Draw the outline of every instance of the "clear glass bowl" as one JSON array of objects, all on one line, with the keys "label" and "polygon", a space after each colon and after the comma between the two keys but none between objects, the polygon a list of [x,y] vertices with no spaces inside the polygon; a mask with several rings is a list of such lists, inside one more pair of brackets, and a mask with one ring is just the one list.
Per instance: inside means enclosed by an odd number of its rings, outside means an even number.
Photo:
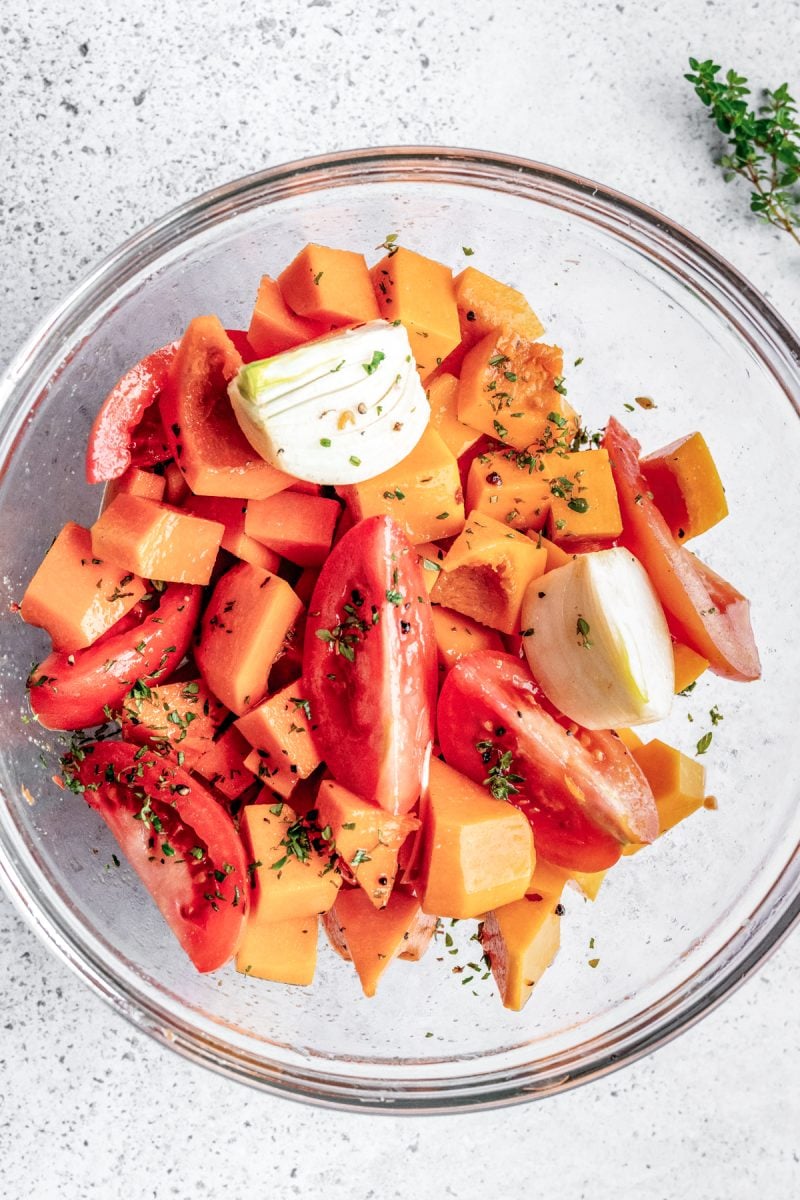
[{"label": "clear glass bowl", "polygon": [[[526,161],[463,151],[391,149],[351,153],[274,168],[202,196],[137,235],[90,274],[25,345],[3,380],[0,413],[0,543],[2,547],[0,707],[0,874],[12,898],[51,948],[138,1026],[207,1066],[269,1090],[340,1107],[428,1111],[495,1105],[552,1094],[633,1060],[697,1019],[747,975],[789,928],[799,909],[800,756],[796,750],[798,648],[797,549],[800,545],[799,426],[800,346],[777,314],[734,270],[668,219],[588,180]],[[52,784],[60,740],[25,721],[24,678],[46,641],[9,611],[64,518],[92,522],[100,497],[82,479],[86,433],[100,401],[122,371],[145,352],[179,335],[192,315],[214,311],[230,326],[245,324],[262,271],[275,272],[308,240],[356,248],[370,255],[389,231],[424,254],[458,265],[464,244],[475,249],[470,262],[522,288],[545,322],[548,336],[566,348],[569,398],[593,426],[620,415],[650,449],[694,427],[706,432],[728,490],[732,517],[701,540],[701,553],[751,597],[764,668],[763,681],[743,687],[704,677],[690,699],[679,699],[664,735],[691,753],[715,703],[724,715],[705,760],[719,810],[700,812],[653,847],[615,868],[594,905],[568,893],[561,953],[521,1015],[502,1010],[491,983],[451,970],[475,958],[474,923],[463,922],[452,931],[463,950],[452,956],[441,942],[421,964],[394,963],[375,1001],[364,1000],[350,966],[324,952],[312,990],[289,989],[238,976],[231,967],[209,978],[194,973],[129,868],[112,866],[113,842],[93,810]],[[624,409],[639,394],[653,397],[656,409]]]}]

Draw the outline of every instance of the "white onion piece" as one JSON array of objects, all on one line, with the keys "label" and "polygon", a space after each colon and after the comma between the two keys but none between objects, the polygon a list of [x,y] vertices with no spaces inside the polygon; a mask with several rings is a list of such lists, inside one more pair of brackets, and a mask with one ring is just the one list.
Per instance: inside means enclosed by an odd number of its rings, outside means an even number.
[{"label": "white onion piece", "polygon": [[550,701],[565,715],[587,729],[604,729],[655,722],[669,715],[674,693],[674,663],[671,640],[662,608],[644,568],[628,550],[622,547],[576,555],[570,562],[531,582],[522,605],[523,644],[531,670]]},{"label": "white onion piece", "polygon": [[410,453],[419,440],[430,418],[429,402],[420,381],[405,327],[380,320],[343,330],[263,360],[244,365],[229,385],[229,395],[238,423],[256,453],[277,468],[308,482],[337,485],[358,483],[392,468]]}]

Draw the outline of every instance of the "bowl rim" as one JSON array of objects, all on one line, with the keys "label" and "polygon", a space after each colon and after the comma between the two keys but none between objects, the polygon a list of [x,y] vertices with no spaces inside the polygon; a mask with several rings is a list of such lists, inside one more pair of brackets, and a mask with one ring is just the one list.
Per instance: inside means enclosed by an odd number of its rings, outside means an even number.
[{"label": "bowl rim", "polygon": [[[516,156],[444,146],[391,146],[349,150],[305,158],[267,168],[199,194],[142,228],[94,266],[34,329],[7,366],[0,381],[0,426],[17,390],[29,394],[45,368],[70,346],[73,335],[121,285],[153,265],[162,255],[224,218],[304,192],[380,181],[395,184],[445,182],[512,192],[578,213],[587,210],[618,237],[641,244],[670,269],[691,273],[693,287],[732,323],[768,367],[800,416],[800,341],[776,310],[736,269],[701,240],[653,208],[579,174]],[[192,1060],[271,1093],[337,1109],[414,1114],[491,1108],[550,1095],[602,1076],[660,1047],[712,1010],[763,962],[800,918],[800,854],[797,847],[748,920],[690,978],[640,1012],[575,1050],[548,1057],[532,1071],[530,1064],[464,1076],[386,1080],[286,1065],[237,1050],[175,1015],[140,988],[129,988],[89,943],[59,919],[57,897],[16,844],[3,804],[0,809],[0,881],[19,912],[51,951],[138,1028]]]}]

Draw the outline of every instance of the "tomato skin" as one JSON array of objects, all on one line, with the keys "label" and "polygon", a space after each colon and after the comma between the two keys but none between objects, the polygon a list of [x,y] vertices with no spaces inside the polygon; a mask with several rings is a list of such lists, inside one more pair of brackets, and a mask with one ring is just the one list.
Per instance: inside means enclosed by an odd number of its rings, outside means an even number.
[{"label": "tomato skin", "polygon": [[31,707],[39,722],[48,729],[73,730],[100,724],[107,719],[106,708],[116,709],[137,679],[167,681],[186,653],[200,610],[202,588],[193,585],[169,584],[163,593],[157,609],[142,616],[139,622],[131,623],[129,614],[94,644],[71,655],[53,652],[40,663],[28,681]]},{"label": "tomato skin", "polygon": [[761,669],[749,616],[749,601],[675,540],[666,521],[647,492],[647,485],[638,463],[639,444],[614,417],[608,424],[603,442],[611,459],[623,523],[623,531],[619,541],[637,557],[646,570],[662,604],[673,636],[709,660],[711,670],[722,677],[742,681],[751,681],[760,677]]},{"label": "tomato skin", "polygon": [[658,833],[658,816],[652,792],[640,769],[617,737],[609,731],[586,731],[553,716],[525,664],[509,655],[482,651],[464,657],[449,672],[439,697],[437,735],[447,763],[479,783],[484,781],[490,768],[475,744],[488,739],[502,752],[512,751],[512,770],[523,777],[518,794],[509,798],[526,813],[533,827],[537,855],[552,863],[575,870],[594,871],[614,865],[625,842],[651,842]]},{"label": "tomato skin", "polygon": [[[323,566],[309,605],[304,651],[303,678],[316,728],[314,735],[320,752],[337,782],[395,814],[403,814],[416,805],[433,736],[437,679],[436,649],[428,596],[416,554],[399,526],[390,517],[378,516],[359,522],[340,539]],[[338,652],[330,631],[340,629],[353,660]]]},{"label": "tomato skin", "polygon": [[[172,342],[140,360],[121,377],[108,394],[96,417],[89,435],[86,459],[86,478],[89,483],[105,482],[118,477],[132,464],[131,452],[135,432],[147,410],[158,399],[165,384],[179,343]],[[169,456],[166,451],[154,459],[151,450],[149,454],[139,454],[135,465],[148,466]]]},{"label": "tomato skin", "polygon": [[[167,756],[125,741],[107,741],[86,746],[66,768],[89,804],[103,817],[129,861],[198,971],[211,972],[229,960],[238,948],[247,909],[248,888],[246,855],[243,844],[227,812],[202,785]],[[158,827],[149,820],[136,819],[145,804],[150,806]],[[195,846],[204,851],[199,861],[190,853]]]}]

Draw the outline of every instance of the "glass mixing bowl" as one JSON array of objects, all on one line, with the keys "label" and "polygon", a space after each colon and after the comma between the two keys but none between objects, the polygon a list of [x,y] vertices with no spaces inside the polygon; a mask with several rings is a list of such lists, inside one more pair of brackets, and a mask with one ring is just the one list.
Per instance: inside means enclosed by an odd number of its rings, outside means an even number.
[{"label": "glass mixing bowl", "polygon": [[[392,149],[342,154],[271,169],[203,195],[135,236],[84,280],[25,345],[3,380],[0,416],[0,542],[2,546],[0,708],[0,874],[12,899],[49,946],[132,1022],[197,1061],[268,1090],[334,1106],[418,1111],[489,1106],[544,1096],[607,1072],[656,1047],[719,1002],[778,943],[799,911],[800,762],[792,697],[797,699],[800,398],[800,346],[777,314],[732,268],[660,214],[582,178],[527,161],[465,151]],[[111,865],[114,844],[95,812],[52,784],[60,739],[25,721],[24,679],[46,640],[9,611],[65,518],[91,523],[100,499],[83,478],[84,443],[92,418],[111,383],[142,354],[178,336],[193,315],[213,311],[229,326],[245,326],[261,273],[275,273],[308,240],[360,249],[372,257],[388,232],[399,232],[401,242],[447,263],[469,262],[523,289],[546,324],[548,337],[565,347],[570,400],[594,428],[615,412],[652,449],[695,427],[704,430],[727,486],[731,517],[701,540],[701,554],[749,595],[765,673],[758,684],[736,685],[704,676],[690,698],[679,698],[663,735],[691,754],[715,704],[724,715],[705,759],[718,810],[701,812],[611,873],[594,905],[568,891],[561,952],[521,1015],[503,1011],[491,982],[452,970],[477,957],[473,922],[454,927],[458,955],[440,941],[420,964],[392,963],[375,1000],[364,1000],[351,966],[322,951],[317,979],[309,991],[272,985],[225,970],[209,977],[195,974],[130,869]],[[624,406],[644,394],[658,407],[629,413]]]}]

